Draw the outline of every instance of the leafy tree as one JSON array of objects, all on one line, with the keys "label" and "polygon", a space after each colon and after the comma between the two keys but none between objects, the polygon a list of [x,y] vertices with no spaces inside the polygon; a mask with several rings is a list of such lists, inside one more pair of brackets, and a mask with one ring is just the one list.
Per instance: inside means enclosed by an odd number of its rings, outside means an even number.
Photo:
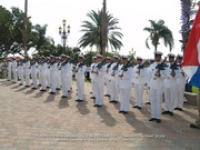
[{"label": "leafy tree", "polygon": [[171,51],[174,45],[174,41],[172,33],[170,29],[166,26],[165,27],[165,22],[163,20],[159,20],[158,22],[151,20],[149,20],[149,21],[151,25],[151,27],[146,27],[142,30],[149,32],[150,35],[149,36],[146,40],[146,46],[149,50],[150,49],[149,45],[148,40],[151,40],[152,45],[154,46],[154,50],[157,51],[158,45],[160,44],[159,42],[161,38],[164,42],[164,45],[167,46],[169,46],[170,51]]},{"label": "leafy tree", "polygon": [[[96,47],[100,54],[105,53],[101,51],[102,42],[101,35],[102,30],[101,27],[101,16],[102,12],[100,11],[95,12],[97,11],[92,10],[86,15],[89,17],[90,21],[83,21],[83,23],[81,26],[83,29],[80,31],[84,33],[81,38],[80,38],[78,43],[81,48],[84,48],[88,46],[91,47],[96,46]],[[122,39],[123,35],[119,30],[121,30],[121,28],[117,26],[119,22],[118,19],[114,18],[112,14],[106,13],[107,18],[108,22],[107,30],[108,44],[112,49],[121,50],[119,49],[123,46],[122,42],[119,40]]]}]

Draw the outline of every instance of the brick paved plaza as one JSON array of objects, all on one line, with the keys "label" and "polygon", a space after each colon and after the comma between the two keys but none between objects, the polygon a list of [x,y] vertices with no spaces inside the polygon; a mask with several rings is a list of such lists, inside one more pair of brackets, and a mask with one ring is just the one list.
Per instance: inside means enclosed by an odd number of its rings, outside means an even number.
[{"label": "brick paved plaza", "polygon": [[[82,150],[132,150],[199,150],[200,146],[200,130],[193,129],[189,128],[190,123],[195,121],[198,117],[197,107],[185,104],[184,112],[174,111],[174,117],[162,115],[162,122],[159,124],[155,122],[149,122],[148,120],[150,116],[150,106],[145,104],[142,110],[132,108],[134,102],[133,93],[132,96],[130,110],[129,114],[125,115],[118,113],[119,108],[119,104],[113,104],[108,102],[108,98],[104,98],[104,104],[102,108],[93,107],[93,100],[90,99],[90,83],[85,83],[85,102],[79,103],[75,102],[76,96],[76,83],[73,81],[73,90],[68,99],[61,99],[60,91],[58,91],[56,95],[51,95],[47,92],[42,92],[21,86],[1,79],[0,82],[0,150]],[[146,99],[146,93],[144,99]]]}]

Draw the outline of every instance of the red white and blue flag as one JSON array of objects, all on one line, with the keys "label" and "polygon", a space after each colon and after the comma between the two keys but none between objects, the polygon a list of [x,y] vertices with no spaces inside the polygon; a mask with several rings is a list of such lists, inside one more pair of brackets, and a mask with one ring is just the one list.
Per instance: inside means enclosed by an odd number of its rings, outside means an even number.
[{"label": "red white and blue flag", "polygon": [[189,84],[194,86],[200,88],[200,9],[199,9],[193,24],[193,26],[191,30],[189,38],[186,49],[183,60],[182,68],[188,76],[190,79]]}]

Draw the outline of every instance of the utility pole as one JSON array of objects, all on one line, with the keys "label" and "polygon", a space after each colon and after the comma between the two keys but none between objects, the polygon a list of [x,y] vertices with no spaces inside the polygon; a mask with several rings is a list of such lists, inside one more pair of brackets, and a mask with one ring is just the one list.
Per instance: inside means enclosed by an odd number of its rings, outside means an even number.
[{"label": "utility pole", "polygon": [[100,52],[103,56],[105,53],[105,52],[107,45],[107,30],[108,22],[107,13],[107,9],[106,11],[107,4],[106,0],[103,0],[103,7],[101,17],[101,41]]}]

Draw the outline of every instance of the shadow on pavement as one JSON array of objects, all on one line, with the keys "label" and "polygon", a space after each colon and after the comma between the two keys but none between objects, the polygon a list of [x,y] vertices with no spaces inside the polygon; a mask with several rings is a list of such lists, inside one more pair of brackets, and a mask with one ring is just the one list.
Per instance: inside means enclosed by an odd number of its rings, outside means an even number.
[{"label": "shadow on pavement", "polygon": [[11,89],[15,89],[20,87],[22,86],[18,84],[12,87],[11,88]]},{"label": "shadow on pavement", "polygon": [[54,95],[49,94],[47,98],[44,102],[44,103],[48,103],[54,101],[55,97],[55,93]]},{"label": "shadow on pavement", "polygon": [[38,91],[38,92],[34,97],[34,98],[38,98],[42,97],[43,94],[44,96],[45,92]]},{"label": "shadow on pavement", "polygon": [[28,87],[22,87],[17,90],[15,91],[18,92],[19,92],[24,90]]},{"label": "shadow on pavement", "polygon": [[59,104],[59,108],[61,109],[65,108],[69,106],[68,101],[68,99],[60,99]]},{"label": "shadow on pavement", "polygon": [[30,94],[34,92],[34,90],[33,89],[29,89],[29,90],[24,93],[26,94]]},{"label": "shadow on pavement", "polygon": [[116,125],[116,121],[112,116],[107,110],[107,108],[104,104],[103,107],[99,108],[97,108],[97,111],[98,115],[103,119],[102,123],[103,122],[108,126],[115,126]]},{"label": "shadow on pavement", "polygon": [[87,107],[86,105],[88,102],[84,100],[83,102],[77,102],[77,105],[76,106],[78,110],[82,115],[86,115],[90,113],[90,111]]}]

